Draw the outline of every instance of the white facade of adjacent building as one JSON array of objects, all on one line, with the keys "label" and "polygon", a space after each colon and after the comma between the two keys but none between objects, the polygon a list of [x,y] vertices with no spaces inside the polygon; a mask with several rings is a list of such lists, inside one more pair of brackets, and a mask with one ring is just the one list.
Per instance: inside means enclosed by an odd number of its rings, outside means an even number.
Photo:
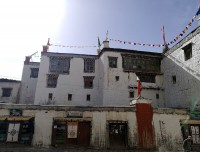
[{"label": "white facade of adjacent building", "polygon": [[20,81],[7,79],[0,79],[0,102],[5,103],[18,103],[19,101],[19,93],[20,85]]},{"label": "white facade of adjacent building", "polygon": [[35,97],[35,93],[38,77],[39,67],[40,63],[36,62],[30,62],[30,58],[28,57],[27,56],[25,62],[24,60],[24,65],[22,75],[21,84],[20,99],[20,103],[27,104],[33,104],[34,102]]},{"label": "white facade of adjacent building", "polygon": [[179,108],[198,106],[198,105],[200,101],[200,93],[199,95],[200,89],[200,26],[193,31],[189,34],[181,41],[164,54],[164,59],[163,57],[161,67],[164,74],[163,81],[164,79],[165,96],[165,100],[167,108],[168,107],[181,107]]},{"label": "white facade of adjacent building", "polygon": [[[145,68],[149,66],[145,62],[147,61],[151,62],[154,58],[158,58],[158,62],[161,58],[161,54],[157,53],[146,52],[138,51],[129,51],[121,49],[104,48],[99,60],[102,64],[100,71],[100,75],[103,80],[102,86],[101,87],[103,100],[103,105],[109,106],[113,105],[128,106],[132,100],[138,96],[137,91],[137,77],[139,77],[142,82],[142,89],[141,96],[152,101],[153,106],[156,107],[163,106],[163,98],[162,75],[159,71],[155,72],[150,70]],[[153,78],[153,82],[146,80],[142,80],[139,74],[144,75],[149,74],[149,76]],[[116,63],[116,68],[110,67],[109,63],[112,58],[116,59],[117,65]],[[131,65],[136,67],[124,67],[127,60],[131,62]],[[132,62],[137,61],[141,63],[132,63]],[[159,67],[159,61],[157,66]],[[138,66],[141,66],[139,70]]]},{"label": "white facade of adjacent building", "polygon": [[[36,90],[35,99],[35,104],[46,104],[73,105],[86,106],[99,105],[99,92],[98,65],[98,56],[87,55],[67,54],[63,54],[47,52],[43,52],[42,54],[38,79]],[[89,72],[84,72],[84,61],[89,60],[94,63],[94,68]],[[66,71],[63,71],[63,68],[59,69],[62,63],[57,62],[65,62],[66,59],[68,63]],[[91,85],[87,84],[89,86],[84,86],[84,79],[92,79]],[[56,67],[54,68],[50,61],[51,60],[56,63]],[[51,65],[52,69],[49,68]]]},{"label": "white facade of adjacent building", "polygon": [[[109,48],[109,41],[104,41],[104,47],[98,55],[68,54],[70,53],[56,53],[44,51],[42,53],[37,82],[34,104],[51,104],[62,105],[85,106],[129,106],[131,101],[138,96],[137,93],[137,78],[145,74],[145,77],[141,77],[142,85],[142,97],[149,99],[152,101],[154,107],[164,107],[162,74],[160,71],[160,61],[162,57],[160,53],[148,52],[129,50]],[[132,64],[136,64],[134,68]],[[124,70],[124,65],[127,68]],[[149,69],[145,68],[149,66]],[[123,63],[127,62],[126,65]]]}]

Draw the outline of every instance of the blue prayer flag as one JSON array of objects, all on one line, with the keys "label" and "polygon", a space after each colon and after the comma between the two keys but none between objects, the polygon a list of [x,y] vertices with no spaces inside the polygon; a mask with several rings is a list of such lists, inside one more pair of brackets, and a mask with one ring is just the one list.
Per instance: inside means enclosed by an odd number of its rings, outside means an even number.
[{"label": "blue prayer flag", "polygon": [[200,7],[196,14],[197,17],[200,13]]}]

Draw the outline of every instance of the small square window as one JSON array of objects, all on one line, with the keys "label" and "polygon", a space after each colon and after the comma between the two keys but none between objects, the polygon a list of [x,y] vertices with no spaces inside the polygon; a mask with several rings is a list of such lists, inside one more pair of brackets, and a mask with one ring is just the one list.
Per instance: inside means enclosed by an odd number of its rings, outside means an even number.
[{"label": "small square window", "polygon": [[129,98],[134,98],[134,91],[130,91],[129,94]]},{"label": "small square window", "polygon": [[82,77],[84,78],[84,88],[87,89],[92,89],[93,87],[93,82],[94,76],[86,76]]},{"label": "small square window", "polygon": [[109,65],[110,68],[117,68],[117,57],[108,57]]},{"label": "small square window", "polygon": [[90,94],[87,94],[86,99],[88,101],[90,101],[91,97]]},{"label": "small square window", "polygon": [[72,94],[68,94],[68,101],[72,101]]},{"label": "small square window", "polygon": [[48,74],[47,77],[47,87],[50,88],[56,88],[57,84],[58,75],[56,74]]},{"label": "small square window", "polygon": [[119,81],[119,76],[115,76],[115,80],[118,81]]},{"label": "small square window", "polygon": [[192,58],[192,43],[191,43],[187,45],[183,48],[182,49],[184,50],[184,54],[185,60],[186,61],[191,58]]},{"label": "small square window", "polygon": [[31,73],[30,77],[33,78],[37,78],[38,76],[39,68],[31,68]]},{"label": "small square window", "polygon": [[159,94],[156,94],[156,99],[159,99]]},{"label": "small square window", "polygon": [[174,74],[172,77],[172,83],[175,84],[176,84],[176,76]]},{"label": "small square window", "polygon": [[11,96],[12,88],[2,88],[2,97],[10,97]]}]

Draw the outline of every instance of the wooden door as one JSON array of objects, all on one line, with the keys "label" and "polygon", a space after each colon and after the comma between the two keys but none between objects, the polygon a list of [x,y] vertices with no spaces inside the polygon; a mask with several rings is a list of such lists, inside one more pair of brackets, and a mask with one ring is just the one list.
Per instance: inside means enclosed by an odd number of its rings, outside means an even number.
[{"label": "wooden door", "polygon": [[79,145],[88,146],[90,145],[90,130],[91,128],[90,129],[90,125],[91,127],[90,122],[79,122],[78,129],[78,143]]}]

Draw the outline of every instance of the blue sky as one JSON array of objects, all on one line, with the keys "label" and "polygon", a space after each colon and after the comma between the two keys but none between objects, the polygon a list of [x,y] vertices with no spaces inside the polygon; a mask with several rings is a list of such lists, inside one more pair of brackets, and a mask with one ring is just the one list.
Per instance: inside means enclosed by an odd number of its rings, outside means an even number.
[{"label": "blue sky", "polygon": [[[105,41],[107,29],[109,38],[125,41],[152,44],[163,44],[161,29],[164,24],[167,43],[168,42],[173,39],[184,29],[195,14],[198,9],[199,0],[122,0],[50,0],[36,0],[32,1],[22,0],[9,0],[0,2],[0,16],[1,20],[0,33],[0,54],[0,77],[4,77],[21,80],[24,57],[32,54],[37,51],[39,52],[31,59],[34,61],[39,61],[40,57],[40,53],[42,49],[42,45],[46,44],[48,38],[50,37],[50,42],[53,44],[60,44],[68,46],[90,46],[97,45],[97,39],[99,36],[101,43],[104,39]],[[93,47],[89,48],[75,48],[51,46],[49,51],[54,52],[78,53],[83,54],[96,54],[97,48]],[[162,48],[156,47],[152,47],[124,44],[112,41],[110,41],[110,47],[115,48],[121,48],[145,51],[162,52]],[[186,35],[198,26],[196,19],[195,21],[185,34]]]}]

